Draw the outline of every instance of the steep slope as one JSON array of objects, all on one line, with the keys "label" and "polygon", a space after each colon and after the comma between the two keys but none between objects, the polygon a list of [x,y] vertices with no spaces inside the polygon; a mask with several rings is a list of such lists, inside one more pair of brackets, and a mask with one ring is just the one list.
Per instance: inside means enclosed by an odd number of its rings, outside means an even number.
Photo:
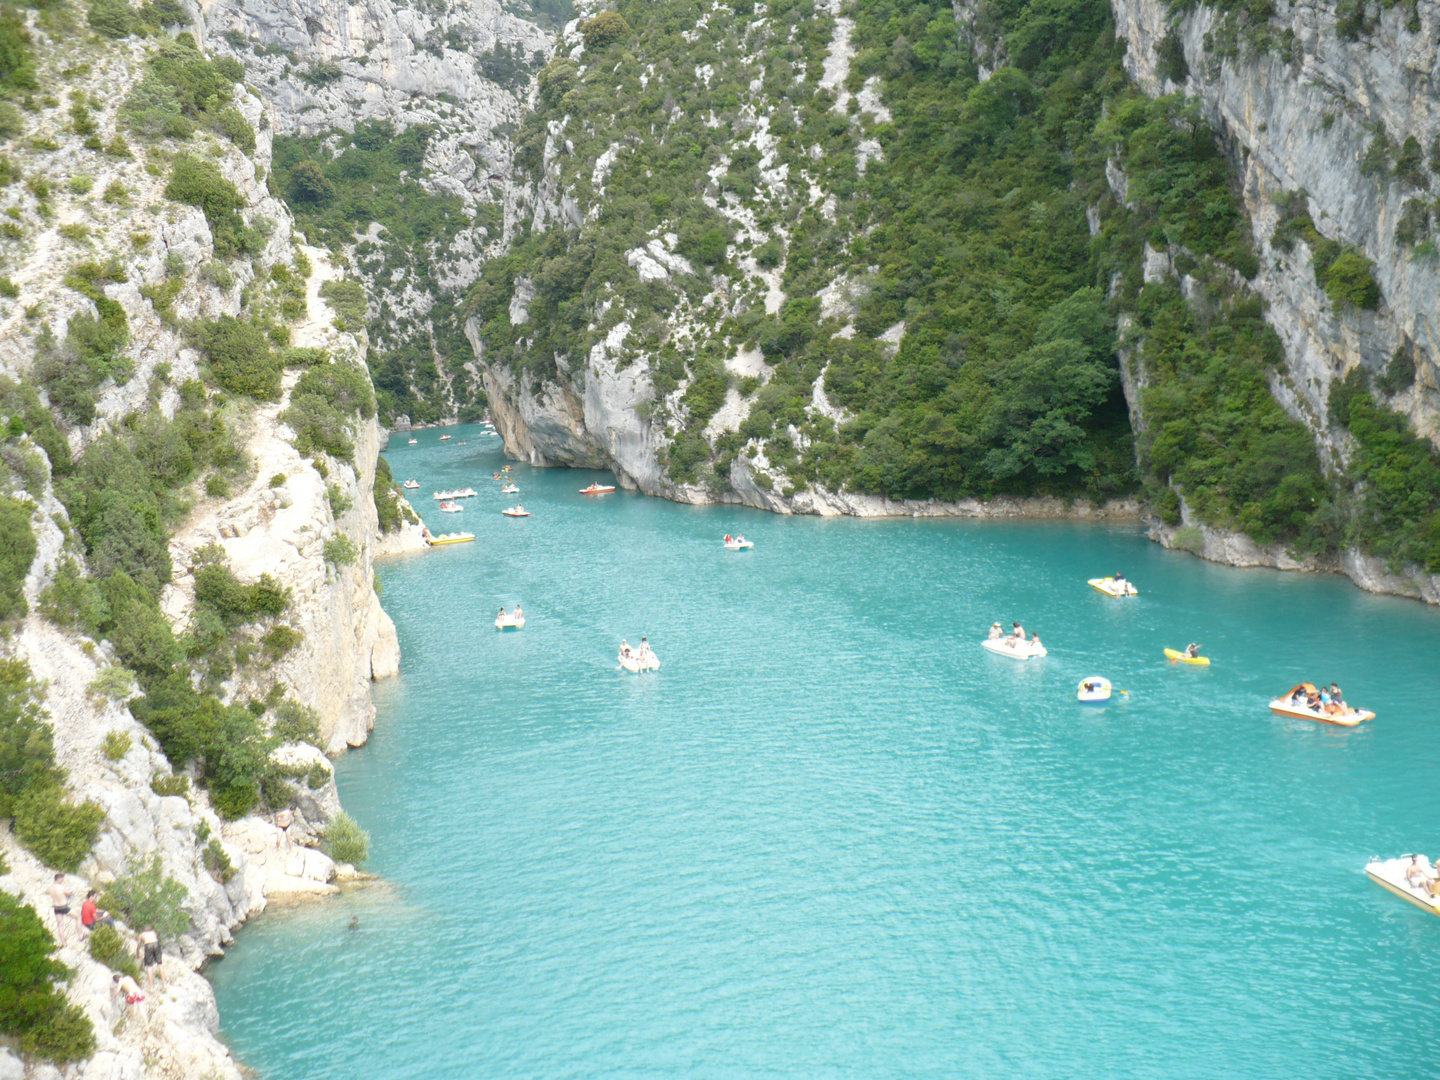
[{"label": "steep slope", "polygon": [[370,329],[369,361],[384,423],[402,425],[478,415],[484,404],[477,370],[455,311],[456,301],[508,235],[511,161],[510,134],[518,127],[532,74],[550,58],[550,39],[532,19],[545,17],[546,7],[524,19],[491,0],[456,5],[378,1],[357,6],[323,0],[298,5],[217,0],[202,7],[208,46],[244,65],[247,80],[265,100],[277,134],[272,191],[292,201],[299,226],[312,243],[327,247],[365,293],[355,292],[349,319]]},{"label": "steep slope", "polygon": [[[272,136],[260,100],[236,81],[241,71],[205,55],[180,28],[186,17],[177,5],[94,5],[88,14],[60,5],[6,19],[9,101],[0,105],[7,214],[0,235],[0,547],[0,754],[4,754],[0,888],[50,916],[45,890],[57,869],[77,901],[93,886],[123,921],[118,947],[130,951],[143,919],[162,925],[168,989],[129,1009],[111,994],[111,969],[124,960],[83,947],[73,927],[58,957],[73,973],[65,998],[40,1003],[24,1021],[6,1013],[6,1033],[39,1058],[83,1060],[72,1076],[239,1076],[217,1032],[213,995],[196,968],[231,941],[234,928],[274,896],[329,893],[344,870],[318,848],[341,813],[325,751],[362,743],[374,719],[368,683],[397,670],[396,636],[374,593],[369,554],[388,495],[373,493],[378,429],[360,334],[342,331],[320,292],[334,272],[320,251],[297,244],[287,207],[266,190]],[[295,850],[280,852],[271,813],[291,806]],[[14,1068],[9,1050],[0,1050],[0,1070]]]}]

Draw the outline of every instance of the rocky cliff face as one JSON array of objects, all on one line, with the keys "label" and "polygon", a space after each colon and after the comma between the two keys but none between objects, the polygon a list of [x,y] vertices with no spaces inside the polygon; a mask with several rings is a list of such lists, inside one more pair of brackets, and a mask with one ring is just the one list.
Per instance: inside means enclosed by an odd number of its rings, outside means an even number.
[{"label": "rocky cliff face", "polygon": [[[1415,365],[1415,383],[1394,393],[1391,403],[1432,439],[1440,438],[1440,264],[1432,249],[1396,237],[1408,203],[1424,198],[1432,181],[1428,160],[1440,126],[1433,86],[1440,73],[1440,9],[1428,4],[1380,9],[1373,20],[1344,36],[1345,18],[1333,4],[1277,4],[1260,48],[1242,44],[1235,55],[1218,55],[1215,43],[1226,16],[1212,7],[1197,7],[1176,18],[1171,7],[1149,0],[1114,0],[1118,33],[1130,42],[1125,66],[1149,94],[1182,91],[1197,100],[1229,144],[1261,253],[1262,271],[1253,284],[1268,303],[1268,318],[1285,343],[1290,378],[1276,395],[1327,442],[1326,402],[1331,383],[1358,365],[1381,376],[1398,349],[1408,351]],[[1309,273],[1312,251],[1302,240],[1287,252],[1273,243],[1286,193],[1305,192],[1317,232],[1355,248],[1371,260],[1384,299],[1377,312],[1337,312]],[[1169,37],[1184,51],[1186,75],[1179,85],[1161,73],[1160,47]],[[1399,171],[1393,167],[1408,138],[1424,152],[1424,158]],[[1344,457],[1343,438],[1328,446],[1331,453]]]},{"label": "rocky cliff face", "polygon": [[[289,345],[362,369],[366,337],[336,330],[336,314],[318,295],[323,282],[338,275],[322,251],[299,246],[287,207],[267,190],[272,135],[261,99],[237,86],[234,105],[255,136],[253,151],[201,130],[184,143],[145,147],[120,117],[120,106],[146,72],[146,40],[87,41],[82,55],[64,27],[31,16],[31,43],[42,86],[64,84],[76,107],[67,114],[54,99],[23,118],[26,139],[11,141],[7,163],[30,181],[23,193],[17,186],[3,253],[6,291],[0,302],[0,377],[45,385],[58,420],[61,380],[36,366],[46,339],[76,350],[70,330],[100,315],[129,329],[123,364],[94,387],[93,420],[60,424],[77,458],[108,433],[176,416],[185,382],[210,375],[185,325],[243,315],[279,332],[270,297],[309,260],[310,278],[289,318]],[[330,893],[349,872],[318,851],[319,835],[339,807],[328,759],[312,745],[285,744],[274,757],[298,782],[294,847],[282,851],[268,815],[223,822],[203,789],[161,796],[151,784],[173,767],[123,702],[140,694],[87,691],[99,671],[119,671],[115,647],[42,618],[46,590],[69,560],[84,567],[85,557],[39,446],[22,435],[3,473],[4,494],[30,502],[37,552],[23,585],[30,615],[13,627],[0,652],[24,662],[41,685],[59,767],[74,798],[97,801],[105,815],[95,847],[65,884],[80,897],[153,856],[185,890],[190,928],[165,950],[169,990],[150,995],[141,1017],[111,998],[111,970],[89,957],[72,929],[60,959],[78,972],[67,993],[93,1021],[98,1053],[64,1074],[83,1078],[241,1076],[220,1040],[213,992],[197,968],[231,942],[235,928],[274,898]],[[378,534],[372,495],[379,433],[375,420],[349,415],[354,464],[319,453],[296,450],[297,433],[282,419],[301,371],[285,375],[280,401],[213,400],[240,453],[228,481],[211,487],[195,479],[174,495],[188,510],[173,529],[170,554],[176,573],[160,599],[177,632],[188,628],[194,611],[193,567],[219,550],[242,584],[269,574],[292,594],[289,615],[300,641],[272,666],[243,665],[218,690],[236,703],[277,690],[318,711],[322,741],[334,752],[364,742],[374,718],[369,683],[397,672],[399,645],[374,592],[370,550]],[[248,259],[227,260],[204,210],[167,196],[172,163],[185,152],[201,156],[234,186],[241,224],[264,237]],[[0,846],[9,869],[0,886],[47,913],[50,872],[4,828]],[[60,1077],[53,1066],[20,1063],[0,1049],[0,1076]],[[344,540],[354,558],[337,561],[326,545]]]},{"label": "rocky cliff face", "polygon": [[[1346,468],[1353,447],[1347,431],[1332,425],[1328,407],[1332,385],[1359,367],[1388,406],[1406,416],[1417,432],[1440,444],[1440,258],[1430,237],[1432,211],[1428,197],[1438,163],[1434,79],[1440,71],[1440,11],[1432,5],[1346,12],[1331,4],[1278,4],[1268,21],[1243,25],[1237,34],[1236,17],[1206,6],[1183,11],[1149,0],[1113,0],[1118,34],[1127,39],[1126,68],[1149,94],[1182,92],[1196,100],[1224,140],[1239,180],[1260,256],[1260,271],[1250,284],[1266,301],[1266,317],[1284,343],[1285,367],[1272,378],[1272,393],[1285,409],[1312,429],[1325,467],[1335,473]],[[1339,570],[1364,588],[1438,602],[1440,579],[1413,566],[1397,574],[1382,561],[1348,549],[1332,559],[1302,559],[1188,522],[1188,546],[1209,559],[1240,564]],[[1299,196],[1319,237],[1358,251],[1368,260],[1381,297],[1373,311],[1332,304],[1311,270],[1315,244],[1283,235]],[[1167,253],[1151,252],[1146,276],[1175,273]],[[1155,538],[1173,544],[1176,528],[1157,526]],[[1394,378],[1395,365],[1413,369],[1413,376]],[[1134,415],[1139,408],[1136,388],[1128,387]]]},{"label": "rocky cliff face", "polygon": [[[484,259],[499,252],[514,226],[517,203],[525,196],[512,185],[512,134],[521,119],[534,72],[550,58],[551,38],[537,24],[486,0],[455,4],[375,0],[359,6],[325,0],[298,4],[213,0],[201,9],[207,46],[240,61],[280,135],[320,138],[319,158],[343,149],[346,137],[362,122],[386,122],[397,131],[425,130],[424,159],[412,164],[407,175],[426,193],[457,199],[464,221],[440,242],[400,238],[425,250],[377,262],[365,254],[394,241],[379,222],[357,221],[343,246],[354,260],[352,273],[366,284],[377,368],[393,354],[406,356],[385,387],[394,396],[381,402],[387,413],[422,403],[431,419],[473,406],[479,377],[448,308],[477,276]],[[410,415],[385,417],[404,425]]]}]

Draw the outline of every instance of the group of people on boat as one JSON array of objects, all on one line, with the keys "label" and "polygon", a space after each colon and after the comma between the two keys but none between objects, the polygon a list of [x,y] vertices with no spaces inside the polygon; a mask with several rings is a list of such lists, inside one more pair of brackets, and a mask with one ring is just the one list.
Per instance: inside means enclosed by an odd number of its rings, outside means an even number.
[{"label": "group of people on boat", "polygon": [[[1410,865],[1405,868],[1405,881],[1411,888],[1433,897],[1440,895],[1440,868],[1433,864],[1428,864],[1420,854],[1413,854]],[[1439,856],[1436,862],[1440,862]]]},{"label": "group of people on boat", "polygon": [[622,639],[619,654],[621,660],[633,659],[643,664],[654,659],[654,655],[648,643],[648,638],[642,636],[642,640],[638,648],[632,649],[626,639]]},{"label": "group of people on boat", "polygon": [[[1001,640],[1010,647],[1018,647],[1026,643],[1026,634],[1021,624],[1016,620],[1012,625],[1012,630],[1008,635],[1003,631],[1000,622],[993,623],[988,634],[988,639],[994,641]],[[1030,639],[1029,644],[1037,649],[1041,644],[1037,631]]]},{"label": "group of people on boat", "polygon": [[[523,612],[518,602],[513,612],[508,618],[514,621],[517,621],[523,618]],[[506,610],[502,607],[498,614],[497,618],[501,620],[507,619]]]},{"label": "group of people on boat", "polygon": [[1323,687],[1307,691],[1303,685],[1295,689],[1288,702],[1293,707],[1304,708],[1327,715],[1343,715],[1351,710],[1344,700],[1340,687],[1333,681],[1327,688]]}]

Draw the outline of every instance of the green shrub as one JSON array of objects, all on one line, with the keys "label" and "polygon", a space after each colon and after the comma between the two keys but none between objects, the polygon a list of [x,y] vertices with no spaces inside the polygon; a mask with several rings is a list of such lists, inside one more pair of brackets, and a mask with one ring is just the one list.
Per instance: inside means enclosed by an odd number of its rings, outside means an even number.
[{"label": "green shrub", "polygon": [[141,972],[132,950],[113,926],[101,924],[95,927],[90,936],[88,947],[91,957],[117,972],[128,975],[137,980],[141,979]]},{"label": "green shrub", "polygon": [[234,876],[235,870],[231,861],[218,838],[210,837],[202,851],[202,862],[206,869],[216,881],[222,884],[228,883]]},{"label": "green shrub", "polygon": [[1373,263],[1355,250],[1345,250],[1332,263],[1325,277],[1324,285],[1327,296],[1336,307],[1353,307],[1365,310],[1375,310],[1379,305],[1381,298],[1380,288],[1373,275]]},{"label": "green shrub", "polygon": [[348,814],[341,812],[327,824],[325,831],[325,852],[338,863],[347,863],[358,866],[369,860],[369,836]]},{"label": "green shrub", "polygon": [[278,473],[273,476],[269,482],[269,488],[274,489],[282,487],[287,481],[287,476],[283,473]]},{"label": "green shrub", "polygon": [[205,493],[208,497],[228,499],[232,494],[230,485],[226,479],[218,474],[212,474],[206,478],[204,486]]},{"label": "green shrub", "polygon": [[337,315],[337,325],[342,330],[352,332],[358,331],[364,328],[367,314],[367,303],[363,286],[358,282],[340,279],[326,281],[320,286],[319,293],[321,298],[326,300]]},{"label": "green shrub", "polygon": [[0,496],[0,621],[22,617],[29,612],[23,590],[24,581],[37,550],[37,543],[31,522],[32,504],[6,496]]},{"label": "green shrub", "polygon": [[87,693],[90,697],[99,701],[112,701],[124,704],[137,695],[134,673],[120,665],[107,665],[98,671],[97,675],[87,686]]},{"label": "green shrub", "polygon": [[111,205],[128,205],[128,189],[119,180],[112,180],[106,187],[102,195],[102,201]]},{"label": "green shrub", "polygon": [[211,230],[216,255],[223,258],[258,252],[263,245],[258,233],[247,225],[238,211],[246,206],[244,198],[232,182],[224,178],[215,163],[181,153],[175,160],[170,178],[165,189],[166,198],[202,209]]},{"label": "green shrub", "polygon": [[1193,525],[1183,527],[1177,530],[1173,538],[1172,542],[1175,547],[1197,555],[1203,550],[1204,542],[1204,535],[1201,529]]},{"label": "green shrub", "polygon": [[186,774],[170,775],[156,772],[152,777],[150,786],[153,792],[158,795],[167,797],[180,796],[188,797],[190,786],[190,779]]},{"label": "green shrub", "polygon": [[80,175],[69,178],[66,185],[67,190],[73,194],[82,195],[87,194],[93,189],[94,183],[94,178],[87,175]]},{"label": "green shrub", "polygon": [[14,801],[14,829],[16,837],[47,866],[69,873],[74,871],[91,850],[105,816],[103,808],[92,800],[77,805],[66,800],[63,789],[54,784],[32,785]]},{"label": "green shrub", "polygon": [[138,855],[131,855],[127,867],[127,872],[116,879],[106,890],[101,900],[101,906],[122,918],[126,924],[137,931],[152,926],[162,940],[172,940],[189,930],[190,918],[181,907],[189,895],[184,886],[174,879],[165,875],[160,855],[156,853],[148,860]]},{"label": "green shrub", "polygon": [[283,743],[307,743],[323,750],[319,714],[312,708],[287,698],[275,707],[275,716],[271,729],[272,738]]},{"label": "green shrub", "polygon": [[215,115],[215,128],[228,138],[240,149],[248,154],[254,152],[256,145],[255,131],[241,113],[236,108],[225,108]]},{"label": "green shrub", "polygon": [[351,433],[355,415],[368,419],[376,414],[376,401],[365,374],[353,365],[342,361],[316,366],[304,372],[291,393],[290,406],[280,417],[296,432],[295,446],[302,455],[323,453],[354,464],[354,448]]},{"label": "green shrub", "polygon": [[73,972],[51,956],[55,949],[54,939],[35,910],[8,893],[0,890],[0,988],[0,1035],[18,1037],[23,1053],[54,1062],[83,1060],[94,1052],[95,1042],[91,1024],[79,1008],[70,1004],[57,984],[72,978]]},{"label": "green shrub", "polygon": [[402,519],[400,504],[395,487],[393,474],[387,461],[383,456],[377,458],[374,482],[372,486],[372,497],[377,514],[378,524],[382,533],[393,533],[401,527]]},{"label": "green shrub", "polygon": [[127,37],[136,31],[140,25],[137,14],[126,0],[89,0],[88,22],[91,28],[104,36],[116,39]]},{"label": "green shrub", "polygon": [[[202,55],[188,31],[172,39],[165,38],[147,61],[144,78],[131,90],[121,108],[119,118],[137,133],[150,137],[189,138],[196,126],[207,127],[240,142],[248,137],[253,148],[253,131],[246,124],[244,132],[230,117],[233,84],[243,78],[243,68],[230,58],[209,61]],[[175,0],[160,0],[141,9],[141,15],[155,21],[151,25],[170,24],[187,21]]]},{"label": "green shrub", "polygon": [[214,612],[231,629],[260,618],[272,618],[283,614],[291,600],[290,589],[281,586],[270,574],[263,574],[254,585],[246,585],[240,582],[227,566],[212,563],[199,568],[194,572],[196,608]]},{"label": "green shrub", "polygon": [[358,553],[353,543],[343,534],[337,534],[324,543],[323,554],[326,561],[338,567],[354,564]]},{"label": "green shrub", "polygon": [[114,762],[120,762],[130,750],[132,743],[130,735],[126,732],[120,731],[109,731],[102,741],[102,749],[106,758]]},{"label": "green shrub", "polygon": [[205,353],[214,380],[225,389],[261,400],[278,400],[281,390],[281,367],[264,332],[256,325],[227,316],[196,324],[193,330],[196,345]]},{"label": "green shrub", "polygon": [[337,518],[353,506],[353,499],[345,489],[336,483],[330,483],[327,487],[327,499],[329,503],[332,515]]},{"label": "green shrub", "polygon": [[10,140],[24,133],[24,119],[19,109],[14,105],[8,102],[2,102],[0,106],[0,140]]},{"label": "green shrub", "polygon": [[40,688],[32,679],[29,667],[23,660],[3,659],[0,663],[0,818],[14,816],[17,799],[33,787],[55,787],[63,778],[63,773],[55,766],[52,730],[39,703]]},{"label": "green shrub", "polygon": [[267,632],[261,640],[269,659],[273,662],[278,661],[299,645],[303,640],[303,632],[290,626],[282,624],[273,628]]},{"label": "green shrub", "polygon": [[616,12],[604,11],[582,24],[581,29],[586,49],[599,50],[623,39],[630,34],[630,26],[623,17]]},{"label": "green shrub", "polygon": [[30,50],[31,37],[23,19],[12,7],[0,11],[0,86],[8,89],[33,90],[38,88],[33,60]]},{"label": "green shrub", "polygon": [[333,774],[325,765],[317,761],[312,766],[307,775],[307,786],[312,790],[317,790],[324,787],[330,780]]}]

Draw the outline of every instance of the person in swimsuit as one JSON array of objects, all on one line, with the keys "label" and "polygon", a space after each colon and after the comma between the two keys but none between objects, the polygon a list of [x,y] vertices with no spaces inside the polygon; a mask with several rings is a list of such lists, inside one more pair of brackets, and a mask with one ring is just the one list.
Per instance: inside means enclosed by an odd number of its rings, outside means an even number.
[{"label": "person in swimsuit", "polygon": [[1042,647],[1038,632],[1035,632],[1032,636],[1030,644],[1032,648],[1037,650]]},{"label": "person in swimsuit", "polygon": [[517,622],[523,617],[523,613],[518,602],[512,616],[513,620]]},{"label": "person in swimsuit", "polygon": [[1199,656],[1201,645],[1193,642],[1186,646],[1185,655],[1190,658],[1195,658]]},{"label": "person in swimsuit", "polygon": [[277,836],[277,850],[281,849],[282,841],[285,849],[290,849],[292,845],[288,833],[288,829],[293,823],[293,812],[287,807],[277,812],[274,818],[274,822],[279,832]]},{"label": "person in swimsuit", "polygon": [[622,659],[632,657],[633,653],[626,639],[622,639],[622,644],[620,648],[620,656]]},{"label": "person in swimsuit", "polygon": [[1343,713],[1349,711],[1348,705],[1344,702],[1341,690],[1338,685],[1333,680],[1329,687],[1329,693],[1332,701],[1337,711]]},{"label": "person in swimsuit", "polygon": [[995,622],[990,629],[988,635],[988,640],[1000,640],[1004,635],[1000,623]]},{"label": "person in swimsuit", "polygon": [[1012,622],[1012,634],[1008,644],[1013,647],[1024,642],[1026,638],[1022,625],[1017,622]]},{"label": "person in swimsuit", "polygon": [[56,922],[58,943],[63,946],[66,942],[66,920],[71,911],[70,902],[72,894],[64,888],[64,875],[56,872],[52,883],[47,890],[47,894],[51,901]]},{"label": "person in swimsuit", "polygon": [[158,975],[162,988],[166,986],[163,968],[163,954],[159,938],[153,926],[149,926],[141,932],[137,941],[137,956],[143,967],[146,975],[148,988],[153,992],[155,979]]}]

